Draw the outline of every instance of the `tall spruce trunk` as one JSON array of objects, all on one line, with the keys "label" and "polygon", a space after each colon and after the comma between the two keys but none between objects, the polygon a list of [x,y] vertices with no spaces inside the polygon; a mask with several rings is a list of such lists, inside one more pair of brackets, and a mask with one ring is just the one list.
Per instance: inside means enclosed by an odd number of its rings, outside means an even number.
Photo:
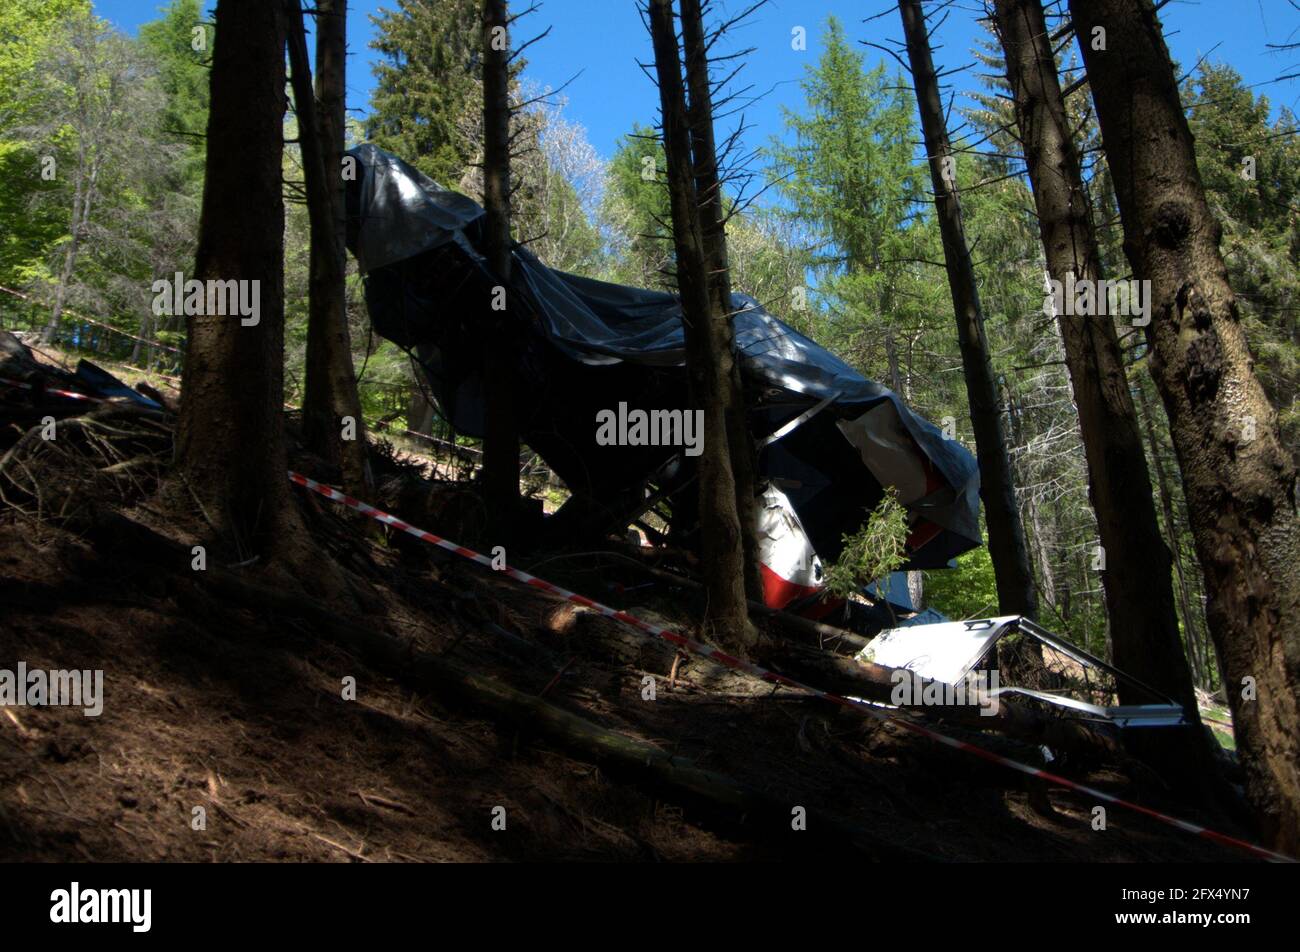
[{"label": "tall spruce trunk", "polygon": [[[511,284],[510,201],[510,129],[508,12],[505,0],[484,0],[482,15],[484,155],[485,254],[489,267],[506,290]],[[491,310],[495,301],[485,303],[490,316],[484,335],[486,421],[484,437],[483,488],[493,544],[508,545],[513,535],[513,521],[519,506],[519,466],[520,444],[515,414],[513,387],[514,332],[507,316],[513,303],[506,291],[504,311]]]},{"label": "tall spruce trunk", "polygon": [[306,448],[340,467],[344,485],[352,492],[364,495],[371,485],[366,439],[353,363],[346,305],[346,264],[343,162],[344,129],[346,0],[323,0],[317,4],[317,91],[313,92],[300,0],[285,0],[289,53],[310,225],[308,333],[304,376],[303,435]]},{"label": "tall spruce trunk", "polygon": [[1001,408],[991,363],[974,270],[966,240],[955,175],[956,155],[951,148],[920,0],[898,0],[932,179],[950,289],[978,458],[989,545],[1001,612],[1037,617],[1037,595],[1023,525],[1017,505],[1011,463],[1001,419]]},{"label": "tall spruce trunk", "polygon": [[283,146],[285,18],[282,4],[217,0],[205,177],[194,277],[199,280],[258,281],[259,320],[247,326],[239,315],[188,315],[187,336],[175,461],[220,539],[247,552],[265,552],[278,548],[291,512],[283,427],[283,281],[284,215],[281,166]]},{"label": "tall spruce trunk", "polygon": [[[1113,317],[1072,315],[1069,301],[1057,316],[1087,463],[1089,490],[1105,558],[1102,573],[1114,665],[1164,692],[1184,706],[1192,725],[1174,735],[1164,731],[1155,744],[1142,744],[1144,756],[1156,755],[1164,763],[1196,763],[1208,771],[1210,763],[1187,662],[1181,641],[1171,577],[1172,559],[1160,532],[1142,440]],[[1064,287],[1069,277],[1095,285],[1102,277],[1101,258],[1057,76],[1055,59],[1040,0],[995,0],[995,20],[1002,42],[1022,149],[1033,191],[1040,231],[1050,275]],[[1117,689],[1122,703],[1150,703],[1147,693],[1121,680]]]},{"label": "tall spruce trunk", "polygon": [[744,553],[744,582],[749,599],[763,600],[763,586],[757,547],[757,450],[749,429],[741,369],[730,343],[734,336],[730,274],[725,232],[726,215],[718,166],[706,37],[700,0],[681,0],[682,39],[689,101],[688,110],[697,199],[699,203],[706,260],[709,271],[709,291],[715,313],[723,313],[728,324],[728,346],[722,357],[720,371],[728,376],[726,412],[729,454],[735,483],[736,506],[742,530]]},{"label": "tall spruce trunk", "polygon": [[1196,162],[1193,143],[1158,18],[1150,0],[1071,0],[1069,6],[1087,71],[1122,219],[1125,251],[1137,279],[1150,282],[1151,321],[1144,331],[1151,350],[1151,371],[1167,413],[1185,489],[1190,523],[1206,584],[1208,625],[1223,666],[1248,793],[1270,844],[1293,855],[1300,851],[1300,527],[1294,459],[1281,439],[1277,415],[1260,385],[1219,249],[1221,229],[1208,206]]},{"label": "tall spruce trunk", "polygon": [[732,380],[725,362],[732,353],[728,309],[720,309],[710,292],[709,269],[691,151],[690,130],[671,0],[649,0],[648,11],[660,97],[678,281],[685,330],[686,366],[692,407],[703,413],[703,448],[696,461],[699,475],[699,510],[703,571],[708,600],[704,624],[711,638],[735,650],[746,650],[756,642],[755,630],[749,625],[744,579],[745,558],[728,437],[726,406]]}]

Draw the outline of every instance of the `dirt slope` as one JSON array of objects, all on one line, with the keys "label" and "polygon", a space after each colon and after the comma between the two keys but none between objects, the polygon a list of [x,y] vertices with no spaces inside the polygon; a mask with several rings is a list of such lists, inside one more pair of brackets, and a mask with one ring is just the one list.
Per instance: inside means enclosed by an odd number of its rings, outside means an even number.
[{"label": "dirt slope", "polygon": [[[104,668],[105,711],[93,719],[67,707],[0,709],[0,860],[35,860],[736,860],[780,858],[806,852],[806,833],[713,809],[592,763],[521,724],[488,719],[460,699],[450,703],[397,670],[374,670],[292,614],[258,612],[215,596],[187,565],[169,573],[115,545],[89,541],[8,511],[0,519],[0,667]],[[880,844],[861,858],[1160,860],[1222,859],[1224,851],[1113,810],[1107,833],[1091,830],[1088,805],[1060,792],[1032,797],[1016,775],[839,711],[687,661],[671,685],[672,650],[651,645],[639,650],[604,629],[605,620],[572,616],[547,597],[403,543],[357,533],[353,548],[372,567],[362,577],[372,599],[364,622],[406,635],[422,647],[618,731],[742,780],[782,801],[845,818]],[[597,598],[618,601],[608,570],[581,559],[551,564],[558,579]],[[637,589],[638,610],[670,616],[686,605],[682,594],[659,587]],[[657,700],[641,699],[645,674],[657,677]],[[191,829],[194,807],[207,811],[206,829]],[[341,698],[345,677],[356,678],[356,700]],[[506,830],[493,830],[492,813],[505,807]],[[1117,775],[1101,773],[1093,781],[1129,786]]]},{"label": "dirt slope", "polygon": [[[1112,808],[1104,833],[1091,828],[1091,803],[849,711],[731,673],[400,534],[395,535],[295,488],[305,530],[287,567],[213,550],[211,571],[193,571],[188,548],[209,535],[201,514],[165,475],[171,455],[171,418],[0,388],[0,669],[103,669],[104,711],[94,718],[68,707],[0,707],[0,860],[261,861],[742,860],[828,855],[855,860],[1186,860],[1235,858],[1224,849]],[[688,632],[698,612],[691,592],[594,553],[551,549],[522,555],[521,567],[602,601]],[[374,502],[409,521],[468,545],[480,545],[484,511],[473,486],[379,444],[372,454],[379,482]],[[1134,799],[1243,836],[1222,818],[1201,816],[1147,771],[1057,761],[1052,768]],[[1039,750],[986,734],[979,744],[1036,763]],[[58,441],[38,438],[45,414],[60,417]],[[320,462],[295,454],[294,467],[328,480]],[[28,359],[10,373],[54,376]],[[670,769],[656,773],[644,763],[671,755]],[[800,809],[808,812],[806,830],[791,822]]]}]

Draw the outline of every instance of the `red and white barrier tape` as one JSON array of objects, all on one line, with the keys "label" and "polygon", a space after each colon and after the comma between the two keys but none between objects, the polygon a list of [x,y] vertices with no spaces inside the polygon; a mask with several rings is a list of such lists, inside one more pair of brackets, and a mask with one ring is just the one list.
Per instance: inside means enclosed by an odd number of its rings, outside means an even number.
[{"label": "red and white barrier tape", "polygon": [[[621,622],[644,633],[661,639],[734,670],[741,671],[766,682],[801,690],[834,703],[857,710],[877,720],[892,723],[944,745],[1101,801],[1131,810],[1193,835],[1242,850],[1271,861],[1296,862],[1293,858],[1163,813],[948,736],[923,725],[885,712],[869,704],[819,689],[728,654],[713,647],[599,603],[520,570],[508,567],[497,571],[531,587],[542,590]],[[391,527],[492,569],[492,558],[409,524],[394,516],[298,473],[289,471],[290,480],[327,498],[347,506]]]},{"label": "red and white barrier tape", "polygon": [[67,390],[50,387],[37,387],[33,384],[4,377],[0,377],[0,384],[20,389],[37,390],[41,392],[68,398],[91,402],[110,402],[102,398]]}]

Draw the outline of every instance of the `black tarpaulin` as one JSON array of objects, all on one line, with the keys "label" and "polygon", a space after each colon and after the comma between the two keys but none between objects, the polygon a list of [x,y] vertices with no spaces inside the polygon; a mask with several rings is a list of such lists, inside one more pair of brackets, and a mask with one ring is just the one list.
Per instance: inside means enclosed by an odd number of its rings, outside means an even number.
[{"label": "black tarpaulin", "polygon": [[[465,196],[443,189],[406,163],[369,144],[349,151],[358,173],[348,186],[348,244],[365,274],[366,298],[374,328],[381,335],[415,351],[442,412],[462,432],[480,437],[483,430],[483,354],[486,347],[509,347],[516,368],[515,391],[521,435],[570,486],[598,494],[634,487],[677,453],[670,447],[598,446],[596,414],[625,404],[636,410],[686,408],[683,317],[675,294],[616,285],[549,269],[524,247],[515,246],[508,300],[518,333],[509,340],[487,340],[493,290],[499,284],[480,255],[483,209]],[[978,471],[972,454],[914,413],[893,392],[862,376],[824,348],[787,326],[747,295],[733,295],[735,335],[754,435],[760,440],[820,403],[825,407],[761,450],[760,473],[785,493],[822,559],[834,559],[842,547],[841,536],[860,525],[887,485],[895,487],[912,517],[911,568],[938,567],[981,543],[978,524]]]}]

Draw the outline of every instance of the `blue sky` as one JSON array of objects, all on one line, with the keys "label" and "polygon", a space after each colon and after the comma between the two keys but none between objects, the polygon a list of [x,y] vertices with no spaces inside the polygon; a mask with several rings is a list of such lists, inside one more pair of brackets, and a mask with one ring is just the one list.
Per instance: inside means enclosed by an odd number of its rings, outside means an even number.
[{"label": "blue sky", "polygon": [[[518,23],[515,39],[519,43],[551,26],[550,36],[528,48],[526,76],[541,86],[557,87],[579,74],[564,91],[567,118],[583,124],[595,149],[608,158],[618,137],[636,122],[652,122],[656,114],[657,90],[636,63],[649,57],[649,39],[638,14],[636,0],[542,0],[539,11]],[[765,96],[745,109],[747,147],[763,145],[781,130],[781,106],[797,107],[801,100],[798,80],[820,54],[819,34],[828,15],[839,16],[851,38],[885,44],[902,36],[893,0],[769,0],[735,35],[731,48],[754,47],[740,80]],[[1300,113],[1300,79],[1270,84],[1280,74],[1300,72],[1300,52],[1270,54],[1265,44],[1300,40],[1300,14],[1284,0],[1175,0],[1161,11],[1172,53],[1186,70],[1202,56],[1232,65],[1272,101]],[[366,112],[373,81],[370,66],[375,54],[367,45],[374,32],[368,16],[383,6],[396,7],[396,0],[351,0],[349,15],[349,107],[357,116]],[[948,68],[969,63],[975,39],[983,34],[974,12],[981,0],[959,0],[938,34],[936,60]],[[157,15],[163,0],[94,0],[97,12],[130,33]],[[791,49],[791,30],[798,25],[807,28],[807,51]],[[978,87],[975,75],[961,74],[950,78],[958,90]],[[718,0],[720,9],[736,12],[748,5],[748,0]],[[886,54],[864,47],[870,66]],[[887,11],[886,15],[865,24],[863,19]]]}]

